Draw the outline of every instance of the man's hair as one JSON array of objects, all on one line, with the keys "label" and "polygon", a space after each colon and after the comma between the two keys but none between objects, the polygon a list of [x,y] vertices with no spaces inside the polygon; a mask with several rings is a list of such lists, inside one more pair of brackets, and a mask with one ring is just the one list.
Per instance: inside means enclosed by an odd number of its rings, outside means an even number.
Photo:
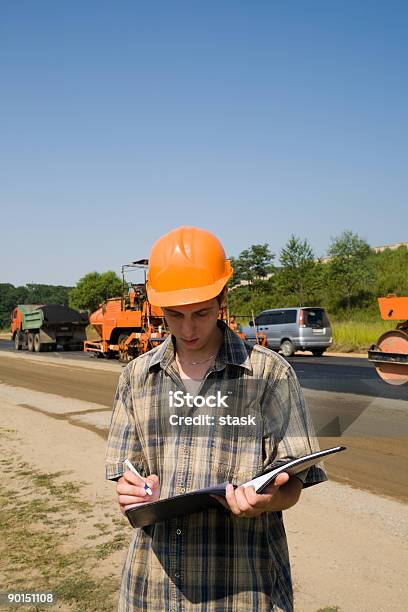
[{"label": "man's hair", "polygon": [[220,306],[224,303],[223,302],[225,299],[228,289],[226,285],[225,285],[221,291],[216,297],[217,300]]}]

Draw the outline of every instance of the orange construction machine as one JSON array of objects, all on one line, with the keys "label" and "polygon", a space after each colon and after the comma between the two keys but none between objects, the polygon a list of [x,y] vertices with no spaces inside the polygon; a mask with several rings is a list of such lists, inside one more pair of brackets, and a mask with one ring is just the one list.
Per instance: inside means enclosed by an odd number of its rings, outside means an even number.
[{"label": "orange construction machine", "polygon": [[88,340],[84,342],[84,351],[92,354],[97,357],[103,356],[110,358],[118,355],[120,361],[127,362],[161,343],[168,336],[161,308],[153,306],[147,301],[146,282],[137,284],[129,284],[126,296],[125,291],[124,270],[130,268],[142,268],[146,271],[148,260],[140,260],[122,267],[122,274],[124,291],[122,297],[108,299],[94,312],[90,316],[90,323],[99,336],[98,340]]},{"label": "orange construction machine", "polygon": [[390,295],[378,299],[379,306],[382,319],[400,321],[395,330],[388,331],[381,335],[376,344],[370,347],[368,354],[368,359],[373,362],[380,377],[389,384],[400,385],[408,382],[408,297],[398,297],[395,295]]}]

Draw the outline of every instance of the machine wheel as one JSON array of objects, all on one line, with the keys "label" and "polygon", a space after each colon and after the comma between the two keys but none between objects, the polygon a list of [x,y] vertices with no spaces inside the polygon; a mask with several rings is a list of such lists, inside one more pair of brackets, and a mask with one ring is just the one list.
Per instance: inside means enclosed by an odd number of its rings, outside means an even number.
[{"label": "machine wheel", "polygon": [[38,333],[37,332],[34,336],[34,341],[33,339],[34,347],[34,351],[38,353],[41,352],[43,347],[42,346],[40,339],[40,334]]},{"label": "machine wheel", "polygon": [[284,357],[289,357],[293,355],[295,351],[295,349],[293,343],[289,340],[285,340],[281,343],[280,350]]},{"label": "machine wheel", "polygon": [[128,337],[128,334],[121,334],[118,339],[119,351],[119,361],[127,363],[126,362],[130,361],[129,356],[127,351],[120,349],[120,345],[125,342]]},{"label": "machine wheel", "polygon": [[22,349],[22,345],[19,332],[16,332],[14,338],[14,344],[15,350],[20,350]]},{"label": "machine wheel", "polygon": [[28,333],[27,341],[28,351],[32,352],[34,349],[34,336],[32,333]]},{"label": "machine wheel", "polygon": [[[378,350],[384,353],[391,353],[404,355],[408,355],[408,335],[407,331],[400,329],[395,329],[384,333],[377,342],[377,350]],[[386,382],[393,385],[400,385],[408,383],[408,366],[405,364],[391,363],[380,363],[376,364],[376,369],[379,376]]]},{"label": "machine wheel", "polygon": [[322,356],[324,354],[325,350],[326,349],[312,349],[311,351],[314,357],[315,356]]}]

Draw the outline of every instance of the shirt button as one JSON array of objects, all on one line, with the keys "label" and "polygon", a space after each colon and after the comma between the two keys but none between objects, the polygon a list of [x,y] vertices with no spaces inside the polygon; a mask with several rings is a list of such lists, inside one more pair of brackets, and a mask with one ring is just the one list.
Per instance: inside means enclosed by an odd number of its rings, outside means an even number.
[{"label": "shirt button", "polygon": [[179,487],[180,492],[183,493],[185,492],[185,488],[181,486],[182,487]]},{"label": "shirt button", "polygon": [[178,578],[180,577],[180,573],[176,572],[178,573],[175,573],[175,577]]},{"label": "shirt button", "polygon": [[181,529],[177,529],[176,532],[179,536],[182,532]]}]

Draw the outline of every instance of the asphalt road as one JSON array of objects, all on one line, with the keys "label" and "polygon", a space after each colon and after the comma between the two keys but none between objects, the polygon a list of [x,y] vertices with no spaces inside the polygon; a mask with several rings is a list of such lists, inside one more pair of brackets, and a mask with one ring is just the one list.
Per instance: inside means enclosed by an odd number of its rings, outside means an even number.
[{"label": "asphalt road", "polygon": [[[332,392],[349,393],[371,397],[408,400],[408,384],[401,386],[389,385],[379,378],[373,365],[366,358],[348,357],[341,357],[328,355],[320,357],[314,357],[310,355],[300,353],[288,359],[295,371],[303,388],[308,389],[323,390]],[[56,355],[59,360],[68,358],[80,361],[93,359],[90,355],[77,351],[59,351],[55,353],[42,353],[48,356]],[[12,341],[0,340],[0,351],[15,352]]]},{"label": "asphalt road", "polygon": [[350,358],[330,356],[315,357],[306,355],[296,355],[289,359],[294,368],[303,388],[356,394],[374,397],[408,400],[408,384],[396,386],[385,383],[378,375],[374,367],[367,359],[354,357]]},{"label": "asphalt road", "polygon": [[[373,492],[408,501],[408,407],[405,388],[400,387],[392,388],[394,397],[387,397],[388,389],[384,389],[382,381],[373,381],[370,372],[371,366],[362,359],[331,357],[315,358],[304,355],[291,359],[300,379],[322,449],[339,444],[347,446],[348,450],[326,464],[330,477]],[[8,357],[0,353],[0,383],[87,401],[100,404],[110,411],[121,367],[112,363],[113,368],[98,370],[98,361],[91,361],[93,368],[85,367],[83,360],[90,360],[87,356],[69,353],[45,354],[48,360],[35,362],[37,355],[24,352]],[[381,393],[375,397],[373,388],[379,382]],[[7,352],[10,348],[0,341],[1,349]],[[75,362],[65,360],[69,357],[75,357]],[[349,391],[351,380],[353,392]]]}]

